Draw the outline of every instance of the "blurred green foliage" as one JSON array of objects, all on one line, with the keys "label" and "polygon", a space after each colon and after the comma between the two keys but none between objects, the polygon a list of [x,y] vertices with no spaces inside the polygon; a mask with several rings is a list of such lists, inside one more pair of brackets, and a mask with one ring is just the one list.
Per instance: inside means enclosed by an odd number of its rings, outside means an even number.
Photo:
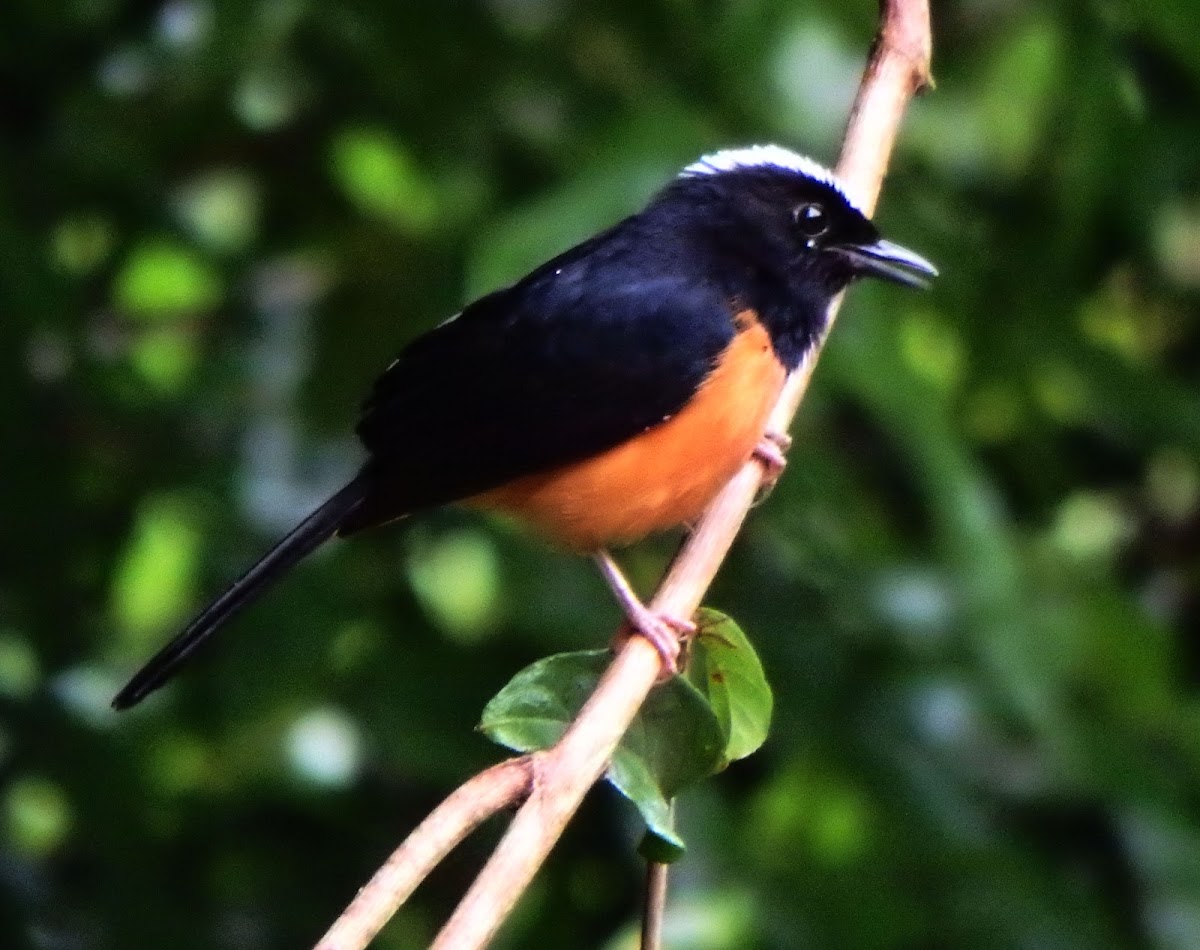
[{"label": "blurred green foliage", "polygon": [[[328,549],[236,624],[179,683],[131,715],[108,712],[112,691],[153,646],[355,467],[355,406],[395,349],[481,293],[631,210],[680,166],[716,146],[774,140],[831,161],[874,25],[872,1],[481,0],[477,2],[13,0],[0,7],[0,736],[0,947],[288,949],[309,944],[394,844],[451,786],[498,754],[473,728],[486,701],[517,670],[544,654],[606,643],[617,613],[589,564],[546,549],[510,526],[450,510]],[[757,645],[776,694],[774,731],[761,752],[680,798],[676,822],[690,849],[675,871],[667,937],[673,947],[1187,948],[1200,946],[1200,158],[1200,7],[1192,0],[999,1],[934,3],[937,93],[912,107],[878,216],[885,233],[935,259],[944,275],[926,296],[866,285],[853,291],[795,429],[791,466],[769,501],[756,510],[709,600],[738,619]],[[639,877],[633,809],[606,788],[592,794],[498,945],[631,947]],[[423,945],[469,879],[499,829],[490,827],[449,860],[378,941],[383,950]],[[666,538],[623,555],[639,584],[651,585],[675,544]]]}]

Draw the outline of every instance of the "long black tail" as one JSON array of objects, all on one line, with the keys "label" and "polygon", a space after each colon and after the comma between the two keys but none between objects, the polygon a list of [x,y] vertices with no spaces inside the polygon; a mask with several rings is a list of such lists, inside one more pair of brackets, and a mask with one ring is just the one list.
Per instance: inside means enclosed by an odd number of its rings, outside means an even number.
[{"label": "long black tail", "polygon": [[139,670],[113,700],[112,705],[117,711],[129,708],[166,683],[204,641],[235,614],[258,597],[266,588],[333,535],[351,512],[360,504],[365,494],[361,475],[336,493],[288,534],[201,613],[181,632]]}]

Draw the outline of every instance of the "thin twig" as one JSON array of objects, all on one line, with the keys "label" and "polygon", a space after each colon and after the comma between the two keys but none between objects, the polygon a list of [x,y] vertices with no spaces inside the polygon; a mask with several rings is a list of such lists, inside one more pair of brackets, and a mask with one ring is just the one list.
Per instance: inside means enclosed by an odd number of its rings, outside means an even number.
[{"label": "thin twig", "polygon": [[401,905],[446,854],[485,820],[502,809],[517,804],[530,792],[535,768],[530,757],[519,757],[502,762],[477,775],[461,786],[437,807],[388,858],[319,942],[315,950],[360,950],[368,944]]},{"label": "thin twig", "polygon": [[640,950],[661,950],[669,876],[670,865],[649,860],[647,867],[645,886],[645,904],[642,921]]},{"label": "thin twig", "polygon": [[[534,775],[524,786],[528,796],[494,853],[434,942],[434,950],[478,950],[488,943],[528,885],[585,794],[603,772],[613,752],[659,675],[659,654],[644,638],[634,637],[624,642],[596,689],[557,745],[527,760]],[[930,39],[928,0],[884,0],[880,28],[851,115],[838,166],[838,177],[867,215],[874,209],[901,118],[911,96],[929,85]],[[739,530],[762,484],[762,464],[749,462],[713,501],[682,549],[650,604],[656,610],[675,616],[693,615]],[[772,431],[787,431],[806,390],[820,346],[788,380],[768,426]],[[322,943],[321,950],[362,950],[381,922],[359,943]],[[418,874],[403,874],[406,896],[429,868],[426,861]],[[841,304],[840,297],[831,305],[830,327]],[[440,808],[414,834],[436,823]],[[448,850],[466,831],[446,838]],[[394,909],[399,900],[375,902]],[[450,797],[457,798],[471,782]]]}]

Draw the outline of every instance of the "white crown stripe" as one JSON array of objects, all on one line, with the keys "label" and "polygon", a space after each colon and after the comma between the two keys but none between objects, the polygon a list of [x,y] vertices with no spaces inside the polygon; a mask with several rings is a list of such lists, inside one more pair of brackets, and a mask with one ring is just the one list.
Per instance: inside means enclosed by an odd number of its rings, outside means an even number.
[{"label": "white crown stripe", "polygon": [[683,169],[679,177],[693,177],[751,168],[774,167],[799,173],[827,185],[837,191],[850,205],[855,206],[832,171],[815,161],[778,145],[761,145],[742,148],[722,150],[703,157]]}]

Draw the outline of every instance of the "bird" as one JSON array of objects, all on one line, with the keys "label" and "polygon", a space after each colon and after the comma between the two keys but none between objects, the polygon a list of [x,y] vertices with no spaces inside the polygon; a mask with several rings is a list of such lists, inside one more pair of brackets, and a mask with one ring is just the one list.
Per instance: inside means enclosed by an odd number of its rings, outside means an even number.
[{"label": "bird", "polygon": [[367,456],[357,474],[266,553],[138,671],[112,701],[116,709],[128,709],[162,686],[214,632],[324,542],[452,503],[514,515],[555,544],[593,557],[624,611],[629,635],[645,635],[660,652],[667,675],[674,671],[680,635],[695,631],[689,620],[654,613],[637,598],[610,551],[667,528],[690,525],[738,470],[755,456],[777,477],[789,439],[765,427],[785,381],[822,339],[832,299],[858,278],[873,277],[922,289],[938,274],[927,259],[884,238],[829,168],[777,144],[717,150],[684,167],[641,210],[550,260],[511,285],[482,297],[406,346],[373,385],[355,428]]}]

